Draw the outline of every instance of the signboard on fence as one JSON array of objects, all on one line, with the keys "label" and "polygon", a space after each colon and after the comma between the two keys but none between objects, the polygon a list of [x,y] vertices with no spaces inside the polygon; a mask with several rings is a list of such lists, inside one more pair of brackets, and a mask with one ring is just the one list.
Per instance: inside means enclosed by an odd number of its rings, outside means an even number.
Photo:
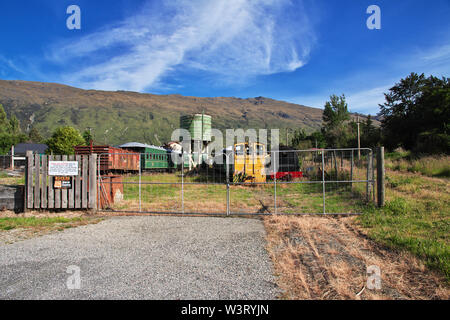
[{"label": "signboard on fence", "polygon": [[78,174],[78,161],[49,161],[49,163],[48,172],[49,176],[77,176]]},{"label": "signboard on fence", "polygon": [[68,176],[54,176],[54,183],[53,185],[54,189],[72,189],[72,177]]}]

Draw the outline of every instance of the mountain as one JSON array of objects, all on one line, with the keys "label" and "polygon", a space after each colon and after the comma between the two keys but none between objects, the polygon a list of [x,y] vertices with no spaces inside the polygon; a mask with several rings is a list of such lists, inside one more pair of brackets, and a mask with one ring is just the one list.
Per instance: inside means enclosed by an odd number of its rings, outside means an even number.
[{"label": "mountain", "polygon": [[322,110],[262,97],[245,99],[230,97],[202,98],[177,95],[159,95],[120,91],[113,92],[81,89],[59,84],[22,81],[10,81],[0,80],[0,102],[4,107],[8,115],[15,114],[21,123],[22,129],[27,130],[35,126],[44,137],[48,137],[56,127],[66,125],[73,126],[82,131],[91,126],[95,142],[113,145],[133,141],[160,145],[169,140],[173,130],[179,127],[180,115],[204,112],[212,116],[213,127],[218,129],[239,128],[280,128],[283,142],[285,128],[303,128],[308,132],[320,129],[322,120]]}]

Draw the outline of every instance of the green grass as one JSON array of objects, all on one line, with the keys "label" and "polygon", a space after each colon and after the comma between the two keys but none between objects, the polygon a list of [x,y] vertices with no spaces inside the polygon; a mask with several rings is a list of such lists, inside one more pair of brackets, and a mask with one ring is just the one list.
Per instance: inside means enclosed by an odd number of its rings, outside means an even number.
[{"label": "green grass", "polygon": [[46,218],[26,217],[10,217],[6,218],[0,218],[0,230],[9,230],[17,228],[30,228],[51,227],[57,225],[64,228],[68,227],[72,227],[76,224],[82,223],[87,221],[87,219],[79,217],[75,218],[53,217]]},{"label": "green grass", "polygon": [[25,183],[25,178],[24,176],[18,177],[13,177],[9,176],[5,173],[4,172],[0,172],[0,184],[5,185],[24,185]]},{"label": "green grass", "polygon": [[411,252],[425,261],[426,265],[442,272],[450,282],[450,199],[448,193],[448,183],[423,177],[419,175],[412,176],[405,173],[393,172],[388,172],[387,179],[387,201],[384,208],[377,208],[373,205],[361,206],[364,214],[357,219],[361,226],[366,229],[371,238],[389,247],[403,249]]}]

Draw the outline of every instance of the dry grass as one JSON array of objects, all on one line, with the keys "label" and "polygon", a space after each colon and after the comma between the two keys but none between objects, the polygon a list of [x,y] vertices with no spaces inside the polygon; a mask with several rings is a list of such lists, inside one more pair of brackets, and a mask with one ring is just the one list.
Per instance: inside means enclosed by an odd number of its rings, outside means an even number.
[{"label": "dry grass", "polygon": [[450,156],[425,156],[423,157],[410,159],[410,153],[398,154],[395,153],[390,155],[391,158],[386,159],[386,168],[397,171],[406,172],[419,173],[426,176],[433,177],[450,177]]},{"label": "dry grass", "polygon": [[[370,240],[353,227],[353,218],[294,217],[278,216],[272,216],[264,219],[267,232],[268,250],[273,261],[278,278],[278,284],[285,292],[283,298],[288,299],[362,299],[366,300],[381,299],[446,299],[450,298],[450,292],[442,276],[426,268],[423,263],[409,253],[393,251],[383,247]],[[373,265],[379,266],[382,274],[382,289],[378,291],[370,290],[365,287],[367,279],[367,267]]]}]

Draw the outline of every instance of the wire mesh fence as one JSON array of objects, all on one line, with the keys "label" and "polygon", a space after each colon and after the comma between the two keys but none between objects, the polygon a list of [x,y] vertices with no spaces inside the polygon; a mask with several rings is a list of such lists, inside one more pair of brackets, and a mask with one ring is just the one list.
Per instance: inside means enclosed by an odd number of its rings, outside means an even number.
[{"label": "wire mesh fence", "polygon": [[11,156],[7,155],[0,155],[0,169],[6,170],[4,169],[10,169],[11,167],[12,162],[11,161]]},{"label": "wire mesh fence", "polygon": [[23,170],[25,167],[26,162],[25,157],[20,157],[8,155],[0,155],[0,170],[7,170],[11,169],[18,170]]},{"label": "wire mesh fence", "polygon": [[[375,200],[374,154],[371,149],[315,149],[311,150],[281,150],[265,153],[256,151],[240,154],[235,151],[213,156],[201,155],[197,157],[190,154],[168,155],[155,157],[140,153],[136,168],[124,170],[116,170],[113,166],[106,170],[98,165],[99,210],[108,211],[166,214],[256,215],[284,214],[289,215],[326,214],[359,214],[361,204]],[[124,161],[131,161],[132,154],[116,154]]]}]

